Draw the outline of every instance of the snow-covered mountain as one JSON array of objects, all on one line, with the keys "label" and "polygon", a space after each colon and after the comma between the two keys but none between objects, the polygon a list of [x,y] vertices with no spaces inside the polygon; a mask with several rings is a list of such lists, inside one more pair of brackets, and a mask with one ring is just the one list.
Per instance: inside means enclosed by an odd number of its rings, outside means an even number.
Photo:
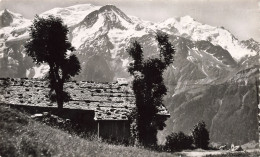
[{"label": "snow-covered mountain", "polygon": [[[247,55],[256,55],[256,51],[250,51],[250,49],[246,49],[237,38],[236,38],[227,30],[222,27],[221,28],[215,27],[200,23],[196,21],[192,18],[189,16],[183,16],[185,17],[177,18],[178,19],[172,18],[168,19],[159,25],[159,29],[160,27],[163,31],[164,30],[170,34],[176,34],[185,36],[190,38],[195,41],[199,41],[204,40],[209,41],[214,45],[218,45],[227,50],[232,55],[234,59],[239,60],[243,57]],[[176,29],[175,32],[172,32],[173,29]]]},{"label": "snow-covered mountain", "polygon": [[[135,40],[139,41],[143,47],[144,55],[145,58],[158,56],[157,43],[155,39],[155,32],[160,31],[168,32],[170,40],[176,48],[175,61],[167,70],[164,75],[165,81],[169,90],[168,94],[165,99],[166,105],[170,111],[172,116],[167,122],[167,128],[160,134],[160,138],[174,131],[182,130],[187,133],[198,120],[205,120],[211,133],[211,140],[216,142],[221,141],[230,142],[246,142],[257,139],[257,122],[256,118],[257,113],[256,96],[254,85],[254,80],[259,66],[258,59],[260,44],[252,39],[244,41],[240,41],[226,29],[207,25],[199,22],[188,16],[177,18],[171,18],[159,23],[154,23],[149,21],[145,21],[137,17],[127,15],[114,5],[96,6],[88,4],[84,4],[63,8],[55,8],[39,15],[43,17],[52,15],[61,17],[70,28],[69,38],[72,44],[76,49],[75,53],[78,57],[81,63],[82,69],[81,74],[74,78],[79,80],[108,81],[114,81],[119,77],[123,77],[130,78],[127,69],[127,65],[131,60],[125,49]],[[3,77],[41,77],[49,70],[47,65],[35,66],[29,56],[25,55],[23,45],[28,37],[28,28],[32,20],[25,19],[20,15],[7,10],[3,10],[0,15],[0,53],[0,75]],[[241,129],[237,132],[234,128]]]},{"label": "snow-covered mountain", "polygon": [[23,18],[22,15],[15,13],[12,12],[6,9],[0,12],[0,21],[1,19],[0,28],[0,37],[1,41],[4,40],[8,41],[17,40],[25,38],[28,38],[28,32],[26,32],[26,30],[31,24],[30,20]]},{"label": "snow-covered mountain", "polygon": [[54,15],[62,18],[66,24],[70,27],[75,25],[79,23],[90,13],[100,8],[102,6],[95,6],[91,4],[81,4],[79,5],[75,5],[70,7],[64,8],[55,8],[45,12],[41,14],[42,17],[46,17],[50,15]]},{"label": "snow-covered mountain", "polygon": [[0,73],[2,77],[20,77],[25,76],[25,70],[33,66],[32,62],[29,62],[30,58],[26,56],[26,55],[23,50],[23,45],[28,38],[29,36],[28,28],[31,24],[31,21],[22,17],[22,15],[15,13],[12,12],[6,9],[0,12]]}]

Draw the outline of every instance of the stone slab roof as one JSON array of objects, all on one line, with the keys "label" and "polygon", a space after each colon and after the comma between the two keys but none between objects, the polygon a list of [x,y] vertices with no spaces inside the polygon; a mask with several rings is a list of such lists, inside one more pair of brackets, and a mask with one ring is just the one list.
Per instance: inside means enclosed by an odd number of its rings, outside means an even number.
[{"label": "stone slab roof", "polygon": [[[124,85],[120,85],[116,83],[98,83],[87,81],[81,81],[79,82],[74,81],[65,83],[64,89],[70,93],[71,97],[71,101],[64,103],[64,108],[74,109],[91,110],[95,112],[94,120],[128,120],[127,117],[135,106],[135,99],[132,91],[130,86]],[[50,89],[48,87],[48,82],[36,79],[21,79],[17,78],[13,79],[3,79],[3,77],[0,81],[1,91],[0,98],[0,102],[30,106],[45,107],[57,107],[56,103],[52,103],[49,101],[48,94]],[[162,115],[169,116],[169,114],[165,107],[160,107],[158,115]],[[8,81],[7,85],[3,85],[7,83]]]}]

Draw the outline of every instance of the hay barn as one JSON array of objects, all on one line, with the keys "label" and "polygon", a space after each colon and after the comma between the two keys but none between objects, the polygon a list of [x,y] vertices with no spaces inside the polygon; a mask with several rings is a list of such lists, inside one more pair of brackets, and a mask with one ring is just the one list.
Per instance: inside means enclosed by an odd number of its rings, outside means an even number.
[{"label": "hay barn", "polygon": [[[71,119],[71,121],[77,122],[80,126],[80,127],[86,131],[94,133],[103,138],[108,139],[124,140],[129,138],[130,134],[130,124],[128,118],[128,116],[135,106],[135,99],[130,86],[124,84],[112,83],[97,83],[89,81],[82,81],[78,82],[74,81],[65,83],[64,89],[69,92],[71,96],[71,100],[64,104],[64,108],[62,112],[58,113],[56,104],[49,101],[48,94],[49,93],[48,82],[36,79],[18,78],[2,78],[0,81],[1,91],[0,98],[0,102],[5,103],[17,108],[21,108],[33,113],[40,113],[46,111],[59,114],[60,117]],[[160,107],[158,113],[162,118],[166,118],[170,116],[165,107]]]}]

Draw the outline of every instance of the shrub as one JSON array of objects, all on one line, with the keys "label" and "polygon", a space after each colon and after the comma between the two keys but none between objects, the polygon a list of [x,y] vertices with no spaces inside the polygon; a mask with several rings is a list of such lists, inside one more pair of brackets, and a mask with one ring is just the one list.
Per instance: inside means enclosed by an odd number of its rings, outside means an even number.
[{"label": "shrub", "polygon": [[180,133],[173,133],[167,136],[166,138],[166,142],[165,146],[166,150],[171,151],[177,151],[185,149],[190,149],[192,146],[193,140],[191,136],[187,135],[186,135],[182,132],[178,132]]},{"label": "shrub", "polygon": [[194,142],[194,144],[197,148],[208,149],[209,141],[209,133],[207,129],[206,130],[206,125],[204,121],[200,121],[202,122],[199,122],[193,127],[192,134]]}]

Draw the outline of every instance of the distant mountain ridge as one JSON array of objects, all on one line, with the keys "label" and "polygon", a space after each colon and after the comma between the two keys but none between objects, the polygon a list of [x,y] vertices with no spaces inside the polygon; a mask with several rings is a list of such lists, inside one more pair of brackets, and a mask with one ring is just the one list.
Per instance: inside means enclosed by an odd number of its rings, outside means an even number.
[{"label": "distant mountain ridge", "polygon": [[[211,140],[215,142],[232,142],[243,143],[258,139],[257,132],[257,119],[256,90],[254,84],[255,78],[258,74],[259,63],[258,59],[260,47],[260,44],[252,39],[244,41],[240,41],[228,31],[223,28],[215,27],[200,23],[189,16],[177,18],[171,18],[159,23],[155,23],[143,20],[137,17],[127,15],[114,5],[96,6],[89,4],[83,4],[64,8],[54,8],[39,15],[43,17],[50,15],[58,16],[64,19],[64,23],[68,25],[70,30],[69,39],[77,50],[74,52],[78,57],[82,67],[82,73],[74,79],[81,80],[90,80],[102,82],[109,82],[114,81],[119,77],[131,78],[127,71],[127,66],[131,60],[126,51],[132,41],[136,40],[140,42],[143,48],[145,58],[158,56],[157,45],[155,38],[155,32],[160,31],[168,33],[170,40],[176,48],[175,61],[167,70],[164,74],[165,82],[168,88],[168,93],[165,99],[166,105],[170,111],[172,116],[167,122],[167,128],[160,134],[159,139],[173,131],[181,131],[188,132],[195,123],[200,120],[205,120],[209,130]],[[0,73],[2,77],[42,77],[49,70],[47,65],[36,66],[26,54],[23,46],[25,42],[29,37],[28,28],[33,22],[24,18],[20,15],[7,10],[3,10],[0,14],[0,55]],[[241,130],[238,133],[234,129],[236,127]]]}]

